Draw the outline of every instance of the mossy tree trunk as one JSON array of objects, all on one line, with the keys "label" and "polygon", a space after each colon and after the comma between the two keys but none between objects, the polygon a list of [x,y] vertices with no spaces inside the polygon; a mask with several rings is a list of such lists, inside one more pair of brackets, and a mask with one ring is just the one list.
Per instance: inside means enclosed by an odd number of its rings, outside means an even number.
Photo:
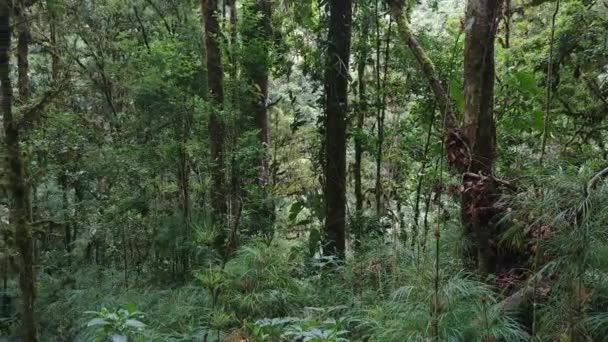
[{"label": "mossy tree trunk", "polygon": [[[496,145],[496,129],[494,117],[494,84],[495,80],[494,49],[497,21],[501,8],[501,1],[493,0],[468,0],[465,21],[464,76],[464,95],[465,101],[463,130],[471,156],[469,171],[475,174],[489,176],[493,174]],[[463,223],[465,227],[465,232],[471,236],[477,250],[477,269],[483,274],[496,271],[496,245],[498,244],[495,217],[497,213],[495,206],[497,195],[493,181],[483,178],[469,179],[465,174],[461,206]]]},{"label": "mossy tree trunk", "polygon": [[452,106],[451,100],[440,79],[431,60],[415,38],[410,29],[404,10],[404,0],[389,0],[394,18],[397,22],[400,35],[414,55],[429,83],[444,117],[444,140],[448,162],[456,170],[462,174],[463,181],[461,202],[462,218],[466,237],[472,240],[475,247],[464,256],[483,274],[496,271],[500,267],[497,263],[496,238],[498,233],[496,227],[496,219],[499,209],[495,206],[498,195],[492,176],[496,145],[496,133],[493,109],[494,85],[495,74],[494,65],[494,44],[496,33],[497,20],[501,7],[501,0],[468,0],[465,19],[464,84],[465,109],[464,122],[460,128]]},{"label": "mossy tree trunk", "polygon": [[[224,124],[220,115],[223,108],[224,97],[223,84],[223,70],[220,46],[221,33],[218,19],[220,14],[218,10],[218,0],[201,0],[202,11],[204,19],[207,74],[209,93],[209,99],[213,107],[211,111],[208,124],[208,128],[210,140],[210,155],[213,164],[212,169],[212,179],[211,202],[213,212],[214,222],[219,225],[223,225],[223,220],[227,212],[227,207],[225,195],[225,180],[224,141]],[[217,243],[223,245],[225,237],[221,232]]]},{"label": "mossy tree trunk", "polygon": [[[23,341],[28,342],[37,341],[37,328],[34,310],[35,294],[35,283],[33,243],[31,228],[31,222],[29,222],[30,204],[28,187],[26,181],[24,162],[20,145],[19,123],[13,115],[12,104],[13,97],[10,76],[10,63],[9,56],[11,41],[10,9],[7,2],[3,1],[0,5],[0,78],[2,98],[1,102],[8,166],[8,173],[12,198],[10,214],[10,222],[15,228],[15,239],[20,258],[20,267],[19,282],[22,294],[23,312],[22,323]],[[27,50],[27,45],[22,42],[18,46],[19,51],[24,45]]]}]

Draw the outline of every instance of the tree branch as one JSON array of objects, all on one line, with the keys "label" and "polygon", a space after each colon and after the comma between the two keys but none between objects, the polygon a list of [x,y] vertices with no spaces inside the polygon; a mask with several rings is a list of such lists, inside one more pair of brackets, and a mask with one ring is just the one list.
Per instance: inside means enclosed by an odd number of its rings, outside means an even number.
[{"label": "tree branch", "polygon": [[63,85],[65,85],[65,80],[61,82],[53,88],[44,92],[38,101],[34,103],[29,103],[21,107],[22,116],[18,123],[19,129],[25,133],[32,129],[35,123],[39,121],[44,115],[46,107],[51,104],[58,94],[62,92],[64,88]]},{"label": "tree branch", "polygon": [[449,95],[443,86],[433,63],[412,33],[411,29],[403,10],[403,1],[388,0],[393,18],[398,23],[398,31],[402,38],[409,48],[421,67],[424,74],[427,79],[439,105],[441,111],[445,117],[446,129],[451,129],[456,128],[457,122],[453,109]]}]

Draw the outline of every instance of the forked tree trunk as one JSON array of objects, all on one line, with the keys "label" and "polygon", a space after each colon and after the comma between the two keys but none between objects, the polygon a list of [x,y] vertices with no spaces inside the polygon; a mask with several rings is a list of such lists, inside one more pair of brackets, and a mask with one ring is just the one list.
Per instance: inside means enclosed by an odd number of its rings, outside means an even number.
[{"label": "forked tree trunk", "polygon": [[[224,123],[220,117],[220,113],[223,107],[224,96],[223,87],[223,69],[219,44],[220,36],[220,28],[218,20],[218,0],[201,0],[202,11],[204,19],[207,72],[209,92],[209,99],[213,107],[209,119],[208,127],[210,140],[210,155],[213,163],[212,170],[212,180],[211,201],[213,212],[214,222],[221,225],[227,212],[227,206],[224,190],[224,175],[225,171],[224,154]],[[221,233],[218,239],[218,244],[223,244],[225,237]]]},{"label": "forked tree trunk", "polygon": [[463,179],[461,206],[462,214],[462,222],[465,227],[467,236],[472,239],[475,246],[474,250],[466,256],[483,273],[493,272],[500,266],[496,264],[496,240],[498,232],[495,225],[496,217],[500,210],[495,205],[498,196],[492,176],[496,145],[493,109],[494,85],[494,43],[496,32],[497,19],[501,6],[501,0],[469,0],[465,19],[464,84],[465,110],[463,128],[459,127],[450,99],[438,76],[433,64],[413,35],[403,10],[404,0],[389,0],[394,18],[398,24],[399,33],[414,55],[434,92],[437,102],[444,116],[444,139],[448,161],[452,167],[462,173]]},{"label": "forked tree trunk", "polygon": [[326,216],[325,228],[326,244],[324,250],[326,254],[343,257],[345,252],[345,212],[346,208],[345,187],[346,140],[347,93],[348,87],[352,12],[352,0],[331,0],[329,4],[330,8],[330,23],[328,35],[327,64],[325,71],[325,113],[326,117],[325,156],[325,194]]},{"label": "forked tree trunk", "polygon": [[30,204],[23,159],[20,148],[20,138],[17,120],[13,117],[12,108],[12,89],[9,72],[10,68],[9,55],[11,40],[10,9],[7,1],[1,1],[0,6],[0,79],[2,96],[1,103],[8,163],[8,173],[12,198],[12,203],[10,215],[10,221],[15,227],[15,239],[20,258],[20,267],[19,282],[22,294],[23,310],[23,341],[28,342],[37,341],[37,329],[34,311],[35,291],[35,282],[32,235],[29,219]]}]

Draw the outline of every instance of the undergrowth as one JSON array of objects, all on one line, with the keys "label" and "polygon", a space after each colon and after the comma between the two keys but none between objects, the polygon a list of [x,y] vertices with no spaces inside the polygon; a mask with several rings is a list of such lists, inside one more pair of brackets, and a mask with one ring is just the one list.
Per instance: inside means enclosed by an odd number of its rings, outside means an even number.
[{"label": "undergrowth", "polygon": [[[460,256],[459,227],[451,222],[441,226],[439,274],[435,270],[434,240],[425,248],[414,249],[391,237],[379,237],[365,241],[357,254],[342,261],[317,256],[311,257],[305,241],[276,238],[270,245],[260,241],[252,241],[239,249],[225,264],[214,262],[194,269],[188,281],[170,284],[150,278],[153,272],[131,274],[126,288],[123,273],[102,268],[72,266],[72,272],[45,274],[40,280],[38,309],[45,340],[68,341],[95,341],[95,330],[85,325],[90,318],[85,311],[133,306],[143,313],[144,330],[131,336],[131,341],[243,341],[504,341],[601,341],[608,333],[608,233],[604,228],[608,222],[608,214],[601,206],[608,198],[607,187],[601,185],[590,194],[581,190],[591,171],[579,169],[559,169],[550,176],[532,179],[529,189],[510,199],[510,213],[506,219],[513,227],[507,231],[501,242],[540,255],[535,265],[529,264],[528,276],[505,288],[498,282],[465,272]],[[535,286],[534,294],[518,312],[508,312],[504,303],[526,286]],[[534,326],[520,324],[532,321]]]}]

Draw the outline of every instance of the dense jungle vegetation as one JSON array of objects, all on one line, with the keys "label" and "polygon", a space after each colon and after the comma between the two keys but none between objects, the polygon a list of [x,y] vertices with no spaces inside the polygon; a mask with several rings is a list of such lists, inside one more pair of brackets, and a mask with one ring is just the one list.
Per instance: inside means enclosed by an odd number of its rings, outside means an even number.
[{"label": "dense jungle vegetation", "polygon": [[0,177],[0,341],[397,341],[519,341],[608,342],[608,0],[0,0],[0,66],[2,139]]}]

